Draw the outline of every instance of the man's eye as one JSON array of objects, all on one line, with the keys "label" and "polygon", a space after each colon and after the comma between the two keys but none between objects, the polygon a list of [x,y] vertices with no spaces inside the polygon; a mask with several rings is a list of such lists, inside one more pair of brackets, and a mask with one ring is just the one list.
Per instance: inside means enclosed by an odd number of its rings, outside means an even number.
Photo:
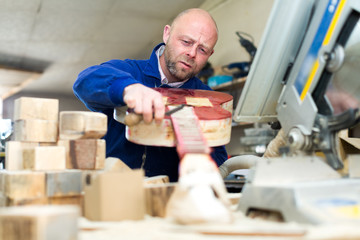
[{"label": "man's eye", "polygon": [[186,40],[182,40],[183,44],[186,45],[190,45],[190,42]]},{"label": "man's eye", "polygon": [[207,54],[208,53],[206,49],[202,48],[200,48],[200,52],[204,54]]}]

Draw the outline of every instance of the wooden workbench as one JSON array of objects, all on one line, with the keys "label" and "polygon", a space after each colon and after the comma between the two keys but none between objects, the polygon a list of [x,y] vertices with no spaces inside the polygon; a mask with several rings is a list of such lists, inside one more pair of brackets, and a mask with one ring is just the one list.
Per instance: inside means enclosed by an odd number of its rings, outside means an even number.
[{"label": "wooden workbench", "polygon": [[360,239],[360,228],[355,224],[352,225],[348,224],[338,224],[315,226],[296,223],[284,223],[274,222],[258,219],[252,219],[245,217],[240,213],[236,213],[236,219],[234,223],[225,225],[217,224],[181,225],[175,223],[169,219],[146,216],[144,220],[138,221],[104,222],[91,222],[84,218],[79,219],[79,240],[106,240],[110,239],[155,240],[182,240],[186,239],[197,240],[222,239],[228,240],[249,239],[253,240],[258,239],[332,239]]}]

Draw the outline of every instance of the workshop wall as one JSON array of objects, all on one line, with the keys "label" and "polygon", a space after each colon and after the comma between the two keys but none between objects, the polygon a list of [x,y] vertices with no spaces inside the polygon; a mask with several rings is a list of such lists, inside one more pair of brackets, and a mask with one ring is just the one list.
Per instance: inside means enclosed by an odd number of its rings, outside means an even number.
[{"label": "workshop wall", "polygon": [[248,61],[250,56],[240,44],[239,39],[235,32],[238,31],[244,32],[251,35],[254,39],[254,45],[258,47],[263,32],[272,7],[274,2],[273,0],[235,0],[217,1],[217,5],[209,5],[212,0],[206,0],[202,6],[209,11],[217,23],[219,31],[219,38],[213,55],[211,56],[210,61],[213,66],[222,66],[233,62]]},{"label": "workshop wall", "polygon": [[13,119],[14,111],[14,102],[17,98],[24,97],[48,98],[58,99],[59,101],[59,111],[89,111],[80,100],[79,100],[73,95],[56,94],[44,93],[33,93],[35,92],[27,93],[21,93],[23,92],[16,94],[4,100],[3,105],[3,118],[6,119]]},{"label": "workshop wall", "polygon": [[[244,32],[252,36],[254,40],[253,44],[258,47],[274,2],[273,0],[206,0],[200,7],[209,11],[217,23],[219,31],[219,38],[214,53],[209,60],[213,67],[220,69],[219,68],[230,63],[246,61],[250,61],[250,54],[240,45],[239,38],[236,34],[237,31]],[[225,146],[230,156],[245,154],[250,154],[240,142],[245,135],[244,129],[255,127],[251,125],[239,125],[232,128],[231,138],[230,143]],[[242,89],[233,89],[227,93],[234,95],[234,107],[236,105]]]}]

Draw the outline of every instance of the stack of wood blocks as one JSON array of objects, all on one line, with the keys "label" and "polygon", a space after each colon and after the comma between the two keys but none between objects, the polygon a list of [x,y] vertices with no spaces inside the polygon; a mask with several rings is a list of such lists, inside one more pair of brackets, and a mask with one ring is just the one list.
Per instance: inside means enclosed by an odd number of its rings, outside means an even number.
[{"label": "stack of wood blocks", "polygon": [[1,206],[13,206],[39,204],[48,205],[57,205],[72,204],[79,205],[81,210],[83,206],[83,170],[100,170],[104,168],[105,154],[105,141],[100,139],[107,132],[107,118],[105,114],[89,112],[59,112],[59,103],[57,99],[34,98],[22,97],[15,100],[14,113],[14,132],[12,141],[6,143],[5,169],[0,172]]}]

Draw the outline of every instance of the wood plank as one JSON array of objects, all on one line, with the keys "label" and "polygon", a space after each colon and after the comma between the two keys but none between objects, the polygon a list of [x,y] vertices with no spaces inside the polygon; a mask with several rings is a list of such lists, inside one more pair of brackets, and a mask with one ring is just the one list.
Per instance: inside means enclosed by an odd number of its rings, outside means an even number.
[{"label": "wood plank", "polygon": [[14,101],[14,120],[37,119],[48,120],[58,122],[59,108],[59,99],[42,98],[24,97],[20,97]]},{"label": "wood plank", "polygon": [[22,170],[24,171],[19,171],[3,172],[0,174],[4,174],[4,194],[8,197],[12,199],[23,199],[30,198],[45,197],[45,172],[37,172]]},{"label": "wood plank", "polygon": [[54,121],[34,119],[27,119],[23,120],[16,120],[14,124],[14,141],[37,142],[56,142],[58,137],[58,122]]},{"label": "wood plank", "polygon": [[23,157],[24,169],[39,170],[62,170],[66,169],[65,148],[60,146],[41,146],[28,149],[23,149]]},{"label": "wood plank", "polygon": [[16,207],[0,208],[0,239],[13,240],[69,240],[77,239],[78,231],[78,227],[77,223],[79,215],[79,211],[77,207],[73,206],[25,206],[21,207]]},{"label": "wood plank", "polygon": [[128,171],[132,171],[132,169],[121,160],[119,158],[111,157],[107,157],[105,160],[105,162],[104,171],[111,172],[117,172]]},{"label": "wood plank", "polygon": [[82,178],[82,172],[79,170],[67,170],[63,171],[46,171],[46,196],[51,197],[76,196],[81,195],[83,191]]},{"label": "wood plank", "polygon": [[105,166],[106,149],[106,145],[105,140],[101,139],[80,139],[76,140],[59,140],[58,143],[59,146],[64,146],[66,154],[66,169],[75,169],[90,170],[103,169]]},{"label": "wood plank", "polygon": [[144,184],[147,185],[152,184],[156,184],[169,183],[169,177],[165,175],[158,175],[160,176],[146,177],[144,180]]},{"label": "wood plank", "polygon": [[166,213],[166,207],[169,200],[174,190],[177,183],[161,183],[159,184],[151,184],[145,185],[145,197],[146,213],[151,216],[160,217],[165,217]]},{"label": "wood plank", "polygon": [[22,153],[24,149],[27,149],[39,146],[39,143],[35,142],[28,142],[12,141],[8,141],[6,142],[5,153],[5,169],[10,170],[23,170],[23,155]]},{"label": "wood plank", "polygon": [[60,121],[59,125],[60,139],[63,140],[88,139],[98,139],[102,137],[106,134],[107,130],[107,116],[104,114],[95,112],[77,111],[61,111],[60,114]]},{"label": "wood plank", "polygon": [[84,201],[85,217],[94,221],[110,221],[133,220],[138,220],[143,219],[145,214],[144,194],[143,179],[144,173],[141,169],[127,172],[104,172],[96,175],[90,179],[84,189],[85,194],[84,197]]}]

